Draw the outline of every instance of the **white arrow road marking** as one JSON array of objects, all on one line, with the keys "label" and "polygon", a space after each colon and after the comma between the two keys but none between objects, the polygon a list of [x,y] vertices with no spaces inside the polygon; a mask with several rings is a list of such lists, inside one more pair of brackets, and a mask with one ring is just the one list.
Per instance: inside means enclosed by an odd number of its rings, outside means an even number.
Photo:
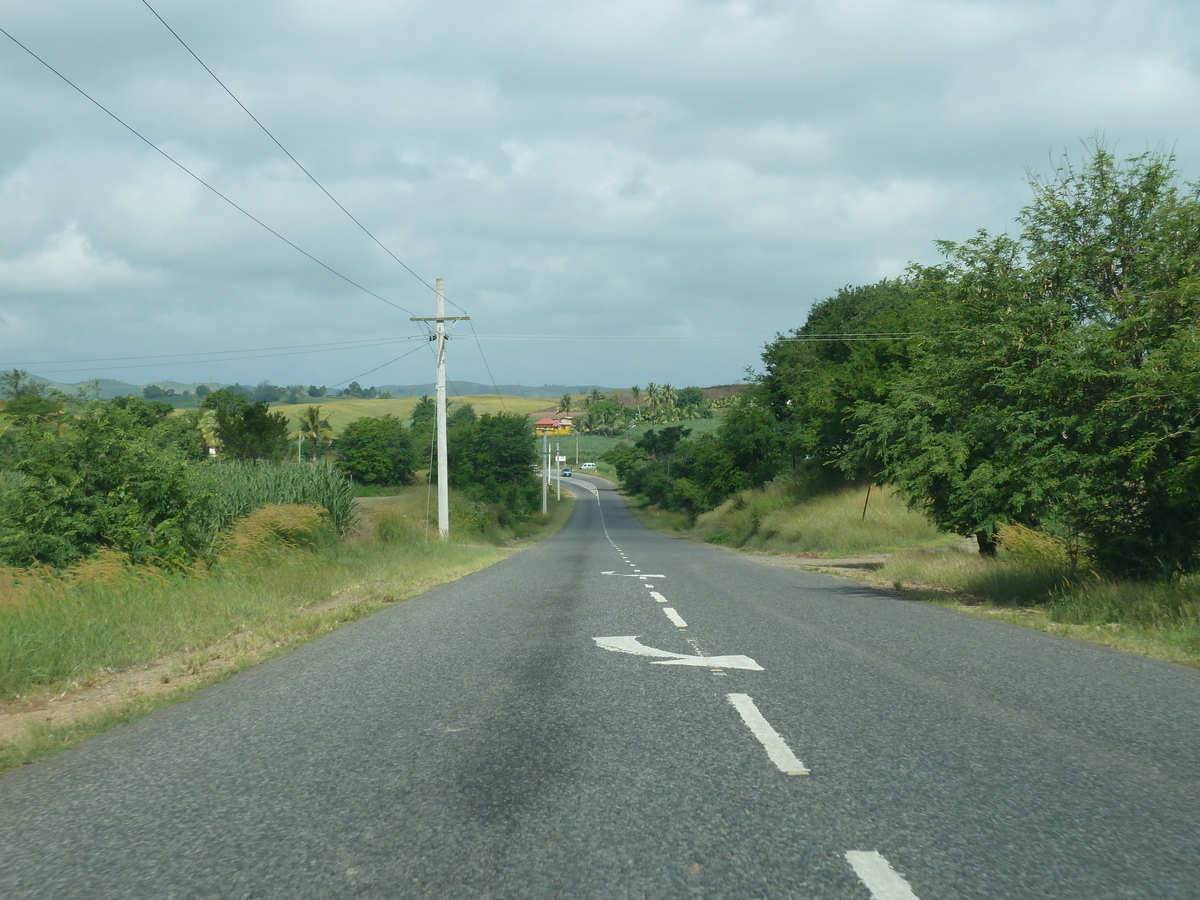
[{"label": "white arrow road marking", "polygon": [[879,852],[869,851],[846,851],[845,857],[854,869],[859,878],[871,893],[873,900],[918,900],[907,881],[893,870],[887,860]]},{"label": "white arrow road marking", "polygon": [[594,642],[603,649],[640,656],[659,658],[653,664],[666,665],[701,666],[716,668],[732,668],[756,671],[764,671],[752,658],[738,655],[730,656],[695,656],[665,651],[641,644],[637,636],[593,637]]},{"label": "white arrow road marking", "polygon": [[792,752],[783,739],[760,712],[748,694],[727,694],[729,701],[737,710],[747,726],[764,747],[770,759],[783,773],[791,775],[809,774],[809,770],[804,765]]},{"label": "white arrow road marking", "polygon": [[680,628],[686,628],[688,623],[678,614],[676,610],[670,607],[664,607],[662,610],[667,617],[671,620],[673,624]]}]

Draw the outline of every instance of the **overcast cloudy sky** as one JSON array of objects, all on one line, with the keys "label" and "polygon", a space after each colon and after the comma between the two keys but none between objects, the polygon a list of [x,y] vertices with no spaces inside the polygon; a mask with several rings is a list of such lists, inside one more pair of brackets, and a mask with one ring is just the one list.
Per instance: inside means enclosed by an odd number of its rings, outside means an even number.
[{"label": "overcast cloudy sky", "polygon": [[[934,262],[936,239],[964,240],[977,229],[1005,230],[1029,195],[1024,180],[1098,133],[1122,156],[1161,146],[1174,150],[1186,181],[1200,178],[1200,8],[1191,2],[777,0],[255,0],[149,0],[156,11],[295,157],[382,243],[427,283],[442,275],[448,299],[473,317],[449,349],[450,378],[484,382],[708,385],[736,381],[774,333],[802,325],[809,306],[840,287],[899,275],[909,261]],[[71,382],[106,376],[133,382],[417,383],[432,380],[432,356],[408,316],[434,314],[432,290],[394,261],[307,179],[139,0],[8,0],[0,5],[0,27],[167,153],[288,240],[384,301],[349,285],[251,221],[132,135],[8,38],[0,39],[0,364]],[[226,352],[367,341],[378,342],[293,356]]]}]

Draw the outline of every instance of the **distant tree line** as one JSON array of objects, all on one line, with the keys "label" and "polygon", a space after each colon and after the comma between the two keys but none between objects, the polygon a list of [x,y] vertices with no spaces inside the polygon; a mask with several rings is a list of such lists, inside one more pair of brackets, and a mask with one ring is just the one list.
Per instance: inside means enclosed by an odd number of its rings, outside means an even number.
[{"label": "distant tree line", "polygon": [[1002,522],[1038,527],[1082,543],[1099,569],[1115,576],[1160,577],[1195,571],[1200,534],[1200,187],[1180,184],[1171,155],[1153,151],[1122,160],[1095,144],[1080,163],[1066,157],[1050,177],[1030,179],[1033,200],[1019,213],[1017,235],[979,233],[963,243],[940,242],[941,264],[911,267],[903,278],[845,289],[813,307],[804,325],[766,345],[761,376],[733,405],[716,434],[688,441],[681,433],[667,454],[646,437],[611,454],[625,482],[668,506],[695,512],[712,508],[733,492],[796,469],[893,485],[939,527],[976,538],[982,554],[994,553],[996,531]]},{"label": "distant tree line", "polygon": [[[403,485],[429,463],[435,413],[433,401],[422,397],[408,423],[393,416],[357,418],[337,438],[316,405],[300,414],[297,436],[306,435],[314,453],[297,465],[286,416],[270,410],[268,403],[229,389],[207,391],[199,410],[176,411],[169,403],[128,396],[103,401],[48,392],[20,369],[0,377],[0,566],[66,566],[105,547],[121,551],[133,561],[184,567],[209,557],[218,534],[232,519],[267,503],[314,503],[329,511],[332,525],[342,531],[354,520],[350,483]],[[536,445],[530,421],[514,414],[479,415],[467,404],[454,408],[450,423],[451,483],[472,499],[493,506],[494,519],[524,518],[539,508]]]}]

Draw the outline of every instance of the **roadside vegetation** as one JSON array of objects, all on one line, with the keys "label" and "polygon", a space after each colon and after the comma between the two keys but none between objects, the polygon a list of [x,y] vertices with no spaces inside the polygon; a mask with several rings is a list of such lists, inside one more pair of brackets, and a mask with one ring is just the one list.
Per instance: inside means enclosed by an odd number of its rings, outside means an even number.
[{"label": "roadside vegetation", "polygon": [[[834,555],[920,546],[891,557],[880,577],[896,587],[926,586],[937,597],[955,589],[973,609],[1104,638],[1134,632],[1172,657],[1196,661],[1200,545],[1200,185],[1181,185],[1170,154],[1151,151],[1123,160],[1095,142],[1081,161],[1066,157],[1049,177],[1031,177],[1032,201],[1018,214],[1016,235],[979,233],[963,243],[939,242],[943,263],[911,267],[902,278],[843,289],[813,307],[805,323],[765,346],[762,371],[732,403],[712,435],[692,435],[684,425],[666,425],[616,447],[605,456],[647,519],[717,543],[791,553]],[[854,484],[845,501],[870,484],[885,485],[884,503],[899,498],[926,526],[922,528],[838,513],[838,491]],[[937,547],[939,534],[973,540],[977,553]]]},{"label": "roadside vegetation", "polygon": [[[555,505],[552,518],[541,517],[535,434],[527,417],[506,411],[479,414],[467,403],[455,407],[449,430],[451,543],[438,541],[428,458],[435,412],[428,397],[414,402],[408,421],[391,415],[359,417],[337,434],[316,404],[299,417],[308,452],[290,446],[289,421],[262,401],[225,390],[208,391],[198,409],[179,413],[166,403],[129,396],[108,400],[48,395],[25,373],[14,369],[0,384],[0,608],[0,769],[79,738],[178,687],[210,680],[284,647],[503,558],[505,547],[557,527],[569,502]],[[76,715],[89,692],[111,693],[116,700],[97,703],[95,717]],[[356,497],[364,486],[379,497]]]},{"label": "roadside vegetation", "polygon": [[340,538],[322,510],[306,504],[271,504],[241,518],[223,534],[213,560],[187,570],[136,564],[116,550],[103,550],[67,568],[0,569],[0,712],[0,772],[66,747],[101,730],[181,698],[194,689],[383,608],[501,560],[514,548],[560,528],[570,514],[570,499],[552,505],[551,516],[501,524],[491,507],[452,492],[450,542],[441,542],[427,518],[427,490],[413,486],[360,502],[354,530]]}]

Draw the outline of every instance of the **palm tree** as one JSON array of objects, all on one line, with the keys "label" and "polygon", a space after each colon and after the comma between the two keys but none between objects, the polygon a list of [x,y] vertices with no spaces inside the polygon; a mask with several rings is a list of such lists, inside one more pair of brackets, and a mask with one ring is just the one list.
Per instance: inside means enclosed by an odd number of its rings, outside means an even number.
[{"label": "palm tree", "polygon": [[661,386],[663,417],[663,421],[673,421],[676,417],[676,407],[678,395],[678,390],[668,383]]},{"label": "palm tree", "polygon": [[564,394],[560,401],[557,410],[557,414],[566,413],[570,411],[572,407],[572,397],[568,394]]},{"label": "palm tree", "polygon": [[299,414],[299,434],[301,441],[307,436],[313,443],[313,459],[315,459],[321,442],[326,433],[332,434],[333,430],[327,418],[321,418],[320,405],[307,407]]},{"label": "palm tree", "polygon": [[219,433],[215,410],[210,408],[202,410],[197,421],[197,427],[201,434],[201,438],[210,455],[214,455],[220,447]]},{"label": "palm tree", "polygon": [[640,401],[641,389],[637,384],[631,387],[631,393],[635,402],[635,405],[637,409],[637,415],[640,419]]},{"label": "palm tree", "polygon": [[661,400],[661,395],[659,386],[653,382],[648,382],[646,386],[646,391],[648,410],[648,419],[652,422],[656,421],[656,417]]}]

